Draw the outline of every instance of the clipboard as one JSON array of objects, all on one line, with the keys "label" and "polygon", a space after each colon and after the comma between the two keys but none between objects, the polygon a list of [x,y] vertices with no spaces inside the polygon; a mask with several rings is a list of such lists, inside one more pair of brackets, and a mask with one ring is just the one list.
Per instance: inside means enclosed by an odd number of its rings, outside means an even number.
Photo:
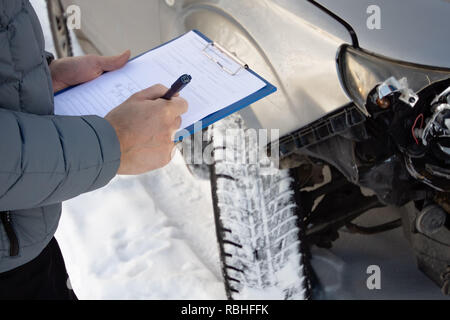
[{"label": "clipboard", "polygon": [[[208,116],[201,120],[202,124],[202,130],[214,123],[232,114],[277,91],[277,88],[255,72],[244,62],[234,55],[229,52],[219,44],[214,42],[199,31],[194,29],[192,30],[208,42],[210,46],[214,46],[236,62],[244,69],[250,72],[264,82],[266,86],[254,93],[229,106],[222,109]],[[195,134],[197,131],[194,124],[185,129],[191,134]],[[226,70],[219,62],[215,61],[222,70],[233,75],[237,74],[230,70]],[[178,137],[178,141],[182,141],[183,137]],[[238,73],[241,70],[237,70]],[[205,52],[207,48],[203,51]]]},{"label": "clipboard", "polygon": [[[212,61],[216,63],[217,67],[223,72],[226,72],[232,76],[234,76],[244,69],[259,79],[266,85],[262,88],[250,95],[205,117],[199,121],[181,130],[183,134],[177,134],[175,137],[175,142],[181,142],[183,139],[200,131],[214,123],[250,105],[255,102],[277,91],[277,88],[252,70],[250,68],[247,64],[234,55],[229,52],[219,44],[214,42],[197,30],[191,30],[205,40],[207,44],[202,53]],[[229,59],[236,63],[239,67],[234,70],[228,68],[222,64],[210,54],[208,52],[209,48],[214,48]],[[188,32],[143,53],[129,60],[130,62],[152,51],[162,47],[182,37],[191,31]],[[55,97],[73,88],[72,86],[56,93]],[[201,122],[201,126],[197,125]]]}]

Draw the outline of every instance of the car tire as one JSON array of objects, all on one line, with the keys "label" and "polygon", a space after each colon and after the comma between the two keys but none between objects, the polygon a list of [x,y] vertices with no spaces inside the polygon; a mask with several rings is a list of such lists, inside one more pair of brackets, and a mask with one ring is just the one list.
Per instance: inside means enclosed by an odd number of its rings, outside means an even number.
[{"label": "car tire", "polygon": [[310,295],[310,287],[305,250],[302,221],[295,199],[293,183],[289,170],[272,169],[271,174],[262,174],[262,163],[252,164],[241,164],[230,160],[226,153],[228,146],[220,136],[224,136],[227,129],[243,129],[249,147],[232,146],[236,158],[247,159],[257,144],[250,141],[242,119],[234,115],[215,124],[212,129],[212,139],[215,164],[211,166],[211,175],[212,193],[216,224],[216,229],[221,255],[222,271],[228,298],[235,300],[258,300],[308,299]]}]

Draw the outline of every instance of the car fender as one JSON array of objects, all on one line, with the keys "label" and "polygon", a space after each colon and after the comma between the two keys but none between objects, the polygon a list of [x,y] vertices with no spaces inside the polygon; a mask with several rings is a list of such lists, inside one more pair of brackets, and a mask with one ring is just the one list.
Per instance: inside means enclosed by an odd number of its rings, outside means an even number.
[{"label": "car fender", "polygon": [[343,43],[351,43],[351,37],[343,26],[313,5],[306,1],[235,0],[219,1],[192,0],[180,1],[165,1],[160,5],[161,29],[162,42],[167,41],[189,30],[196,29],[220,44],[248,64],[251,68],[277,87],[277,92],[245,109],[241,113],[248,127],[271,129],[279,129],[282,136],[307,125],[349,102],[340,84],[336,66],[336,55],[339,48]]},{"label": "car fender", "polygon": [[450,68],[450,58],[449,60],[450,43],[447,39],[450,28],[450,1],[446,0],[342,0],[314,0],[318,3],[337,15],[351,26],[357,35],[361,48],[379,55],[406,62],[442,68]]}]

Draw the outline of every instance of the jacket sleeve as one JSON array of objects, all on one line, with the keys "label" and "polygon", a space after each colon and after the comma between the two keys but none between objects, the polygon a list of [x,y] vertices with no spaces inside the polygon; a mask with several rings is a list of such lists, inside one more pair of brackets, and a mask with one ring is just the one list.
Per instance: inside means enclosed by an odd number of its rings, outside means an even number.
[{"label": "jacket sleeve", "polygon": [[57,203],[104,186],[116,175],[120,162],[120,145],[114,129],[107,120],[96,116],[73,117],[65,116],[41,116],[0,109],[0,211],[27,209]]}]

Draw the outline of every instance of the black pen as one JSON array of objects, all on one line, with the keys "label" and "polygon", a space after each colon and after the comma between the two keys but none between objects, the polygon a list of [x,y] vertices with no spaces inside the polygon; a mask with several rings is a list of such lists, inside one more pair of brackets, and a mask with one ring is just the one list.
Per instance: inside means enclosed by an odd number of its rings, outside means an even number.
[{"label": "black pen", "polygon": [[184,74],[176,81],[162,98],[163,99],[169,100],[175,95],[181,91],[187,84],[189,84],[192,79],[192,77],[190,75]]}]

